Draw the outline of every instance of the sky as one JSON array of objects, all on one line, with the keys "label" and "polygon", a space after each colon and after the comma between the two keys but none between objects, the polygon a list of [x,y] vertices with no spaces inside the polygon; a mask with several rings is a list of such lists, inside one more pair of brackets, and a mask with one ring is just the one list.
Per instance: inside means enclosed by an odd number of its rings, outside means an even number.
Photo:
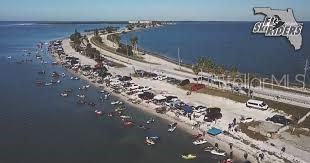
[{"label": "sky", "polygon": [[0,21],[113,21],[142,20],[157,20],[190,21],[244,21],[259,20],[258,16],[254,16],[253,11],[253,7],[269,7],[277,9],[283,9],[292,8],[296,19],[303,21],[310,21],[310,10],[306,7],[310,7],[310,0],[1,0],[0,11]]}]

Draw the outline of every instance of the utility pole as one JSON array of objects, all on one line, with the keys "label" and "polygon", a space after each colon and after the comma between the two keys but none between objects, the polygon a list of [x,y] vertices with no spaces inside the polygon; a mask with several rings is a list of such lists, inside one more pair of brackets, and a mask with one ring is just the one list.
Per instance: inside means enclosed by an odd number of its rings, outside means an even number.
[{"label": "utility pole", "polygon": [[307,88],[306,87],[306,78],[307,72],[310,68],[309,63],[307,58],[306,61],[304,69],[304,76],[303,89]]}]

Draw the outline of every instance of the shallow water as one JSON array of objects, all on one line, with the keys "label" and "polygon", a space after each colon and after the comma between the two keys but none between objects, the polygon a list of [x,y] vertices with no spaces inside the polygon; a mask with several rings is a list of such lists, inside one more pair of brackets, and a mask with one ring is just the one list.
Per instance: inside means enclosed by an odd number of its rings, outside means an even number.
[{"label": "shallow water", "polygon": [[[0,85],[1,94],[0,95],[1,102],[0,113],[0,162],[7,163],[38,163],[73,162],[77,163],[94,162],[116,162],[143,163],[147,162],[151,163],[166,162],[187,162],[179,157],[183,153],[195,153],[199,154],[199,159],[190,162],[217,162],[215,158],[206,153],[202,152],[202,147],[193,146],[191,140],[191,135],[185,133],[179,130],[172,134],[167,133],[167,128],[168,122],[155,118],[156,122],[151,125],[151,130],[146,131],[136,128],[127,129],[123,127],[119,119],[110,118],[106,116],[97,118],[94,113],[95,108],[76,104],[78,97],[75,96],[81,92],[77,89],[82,85],[86,85],[85,81],[75,81],[69,80],[70,74],[65,70],[59,66],[45,65],[36,60],[33,54],[30,56],[24,56],[23,49],[30,49],[34,50],[36,45],[40,41],[47,41],[58,38],[65,37],[76,28],[80,30],[90,28],[100,27],[104,25],[76,25],[72,24],[60,25],[42,25],[38,24],[14,25],[7,25],[2,22],[0,28],[1,37],[0,40],[0,72],[1,76]],[[102,104],[99,100],[99,94],[96,88],[91,88],[85,92],[88,101],[92,101],[98,104],[97,108],[108,112],[113,109],[109,102],[116,99],[113,97]],[[62,82],[60,85],[54,85],[46,87],[37,87],[34,82],[38,80],[51,81],[50,74],[54,71],[60,73],[64,72],[69,75],[65,78],[61,78]],[[134,117],[135,122],[142,122],[148,120],[151,116],[135,108],[128,107],[128,114]],[[144,137],[150,135],[157,135],[161,137],[161,142],[153,147],[147,147],[144,143]],[[65,99],[59,95],[62,91],[69,88],[75,89],[73,94]],[[25,59],[33,59],[33,62],[19,64],[15,63]],[[51,57],[45,54],[43,59],[51,63]],[[42,70],[46,70],[47,75],[40,75],[36,73]],[[11,60],[7,59],[7,56],[12,56]]]}]

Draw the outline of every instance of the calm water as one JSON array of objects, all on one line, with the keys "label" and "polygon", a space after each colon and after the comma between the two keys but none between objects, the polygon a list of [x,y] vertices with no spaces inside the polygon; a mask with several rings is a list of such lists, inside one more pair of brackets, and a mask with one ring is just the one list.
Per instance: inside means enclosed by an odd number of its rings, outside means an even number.
[{"label": "calm water", "polygon": [[[160,28],[137,31],[136,34],[139,39],[139,46],[150,51],[158,52],[171,58],[177,58],[177,48],[180,48],[180,54],[183,62],[190,63],[196,62],[198,57],[203,56],[211,57],[219,64],[223,64],[229,66],[236,65],[240,71],[245,72],[265,74],[273,74],[277,75],[288,74],[292,76],[299,73],[303,73],[304,70],[305,58],[310,58],[310,33],[309,29],[310,22],[304,22],[303,37],[303,45],[301,50],[295,51],[286,38],[267,38],[262,35],[251,33],[254,22],[192,22],[190,23],[177,23],[177,25],[173,25]],[[123,41],[131,37],[134,34],[130,33],[125,36]],[[310,74],[308,77],[310,82]]]},{"label": "calm water", "polygon": [[[81,85],[86,83],[82,81],[72,81],[67,78],[62,79],[62,84],[46,87],[38,87],[33,83],[37,80],[51,81],[50,75],[40,76],[37,72],[45,69],[49,75],[53,71],[69,73],[59,66],[43,65],[38,62],[33,55],[29,56],[24,56],[23,49],[29,49],[33,51],[36,45],[39,41],[48,41],[54,39],[65,37],[76,29],[80,30],[106,26],[101,24],[94,24],[90,25],[82,24],[77,25],[63,24],[25,24],[10,22],[1,22],[0,27],[0,72],[1,76],[0,85],[1,94],[0,95],[1,102],[0,113],[0,163],[60,163],[64,162],[77,163],[111,162],[120,163],[126,162],[130,163],[187,162],[179,158],[181,154],[185,152],[199,154],[200,158],[192,162],[216,162],[215,158],[205,153],[201,152],[201,148],[194,147],[191,142],[191,136],[180,131],[177,131],[173,134],[167,134],[167,122],[157,119],[151,130],[146,131],[135,128],[130,129],[126,129],[122,127],[120,120],[106,117],[97,118],[94,114],[94,109],[87,106],[80,106],[76,104],[77,99],[76,95],[80,93],[78,89]],[[100,104],[98,99],[99,95],[96,89],[92,88],[85,92],[88,101],[92,101],[98,104],[98,108],[103,109],[107,112],[111,110],[110,100]],[[155,146],[150,148],[144,145],[144,137],[148,135],[159,135],[162,139],[161,143]],[[143,113],[136,109],[129,107],[128,114],[133,116],[137,122],[145,121],[150,118],[150,115]],[[69,88],[74,89],[73,95],[67,98],[59,97],[60,92]],[[18,64],[15,63],[25,59],[33,59],[33,62]],[[51,61],[48,55],[45,55],[44,60]],[[6,56],[12,56],[12,60],[8,60]],[[111,100],[115,100],[112,96]]]}]

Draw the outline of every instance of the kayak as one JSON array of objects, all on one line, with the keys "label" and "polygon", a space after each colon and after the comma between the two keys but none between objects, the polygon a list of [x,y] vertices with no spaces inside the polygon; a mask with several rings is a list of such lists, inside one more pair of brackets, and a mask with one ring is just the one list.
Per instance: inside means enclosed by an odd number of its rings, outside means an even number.
[{"label": "kayak", "polygon": [[189,154],[185,155],[182,155],[182,158],[186,160],[189,160],[196,159],[197,156],[193,154]]}]

